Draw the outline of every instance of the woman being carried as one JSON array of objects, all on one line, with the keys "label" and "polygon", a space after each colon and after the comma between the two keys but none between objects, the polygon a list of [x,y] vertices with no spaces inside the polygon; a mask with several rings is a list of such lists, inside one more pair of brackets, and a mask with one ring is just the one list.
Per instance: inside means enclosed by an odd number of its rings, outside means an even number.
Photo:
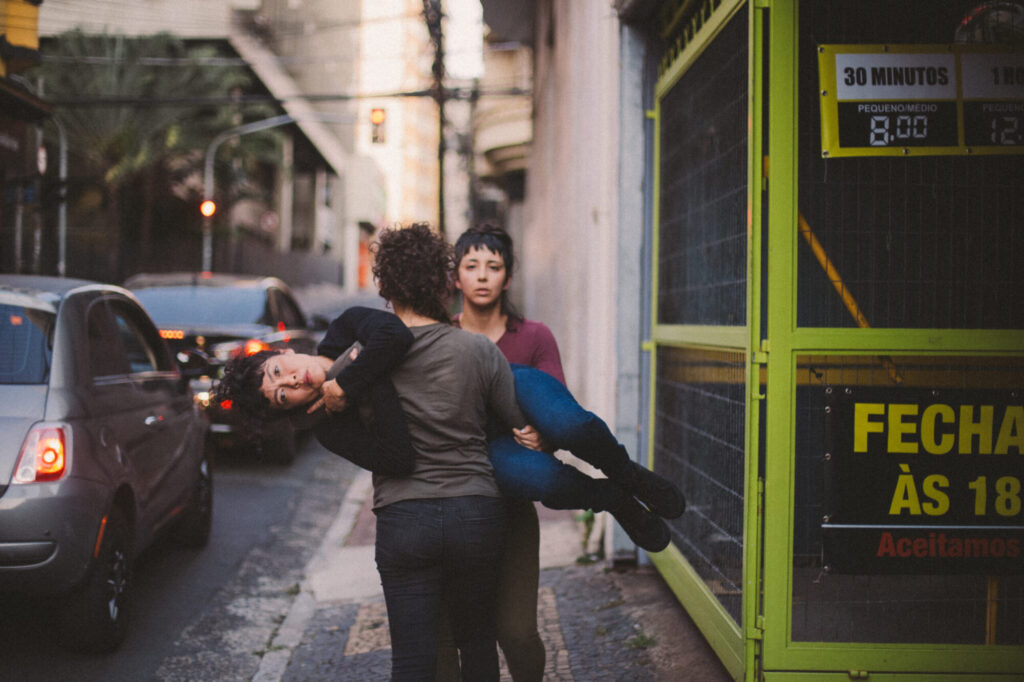
[{"label": "woman being carried", "polygon": [[[216,391],[219,399],[231,399],[237,411],[249,415],[255,425],[281,411],[306,409],[323,413],[326,399],[331,417],[314,420],[313,433],[325,448],[379,475],[402,476],[411,471],[413,453],[409,448],[402,411],[387,376],[406,346],[401,321],[390,312],[353,306],[331,323],[316,356],[285,351],[265,351],[230,361]],[[633,463],[602,420],[580,406],[560,382],[537,369],[516,365],[511,368],[516,387],[526,388],[515,396],[522,412],[551,447],[566,450],[600,468],[609,478],[595,480],[549,453],[521,446],[507,433],[490,438],[489,451],[499,453],[494,475],[504,495],[536,500],[553,509],[590,509],[611,512],[636,544],[649,552],[663,551],[671,539],[662,518],[676,518],[684,512],[686,502],[676,486],[659,475]],[[349,365],[344,354],[357,340],[366,346]],[[332,365],[348,365],[335,374],[330,372]],[[352,403],[362,406],[359,411],[344,409]]]}]

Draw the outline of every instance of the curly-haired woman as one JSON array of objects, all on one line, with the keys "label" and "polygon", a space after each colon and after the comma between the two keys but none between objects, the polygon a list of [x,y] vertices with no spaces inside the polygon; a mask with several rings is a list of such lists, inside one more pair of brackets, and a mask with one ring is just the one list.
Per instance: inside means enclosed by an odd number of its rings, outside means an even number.
[{"label": "curly-haired woman", "polygon": [[486,430],[489,408],[506,423],[519,427],[526,423],[517,406],[511,372],[502,354],[485,339],[452,326],[442,303],[449,294],[453,264],[451,247],[425,224],[415,224],[407,228],[383,230],[375,247],[374,275],[382,294],[414,338],[401,363],[390,374],[407,422],[415,457],[413,471],[403,477],[374,476],[374,508],[377,518],[376,560],[387,605],[392,646],[392,679],[432,679],[435,666],[438,616],[442,600],[448,605],[465,680],[498,680],[498,663],[494,617],[499,561],[505,533],[505,507],[488,459]]}]

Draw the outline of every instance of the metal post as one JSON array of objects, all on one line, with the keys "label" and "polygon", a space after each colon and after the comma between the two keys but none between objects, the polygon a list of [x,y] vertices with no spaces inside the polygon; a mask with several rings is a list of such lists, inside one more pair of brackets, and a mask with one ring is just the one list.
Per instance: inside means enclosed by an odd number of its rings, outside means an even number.
[{"label": "metal post", "polygon": [[432,66],[433,82],[432,88],[433,96],[438,106],[439,123],[438,132],[438,231],[442,236],[446,236],[445,213],[445,155],[446,151],[445,134],[446,121],[445,112],[446,93],[444,87],[444,76],[445,72],[441,0],[423,0],[424,9],[423,13],[435,52]]},{"label": "metal post", "polygon": [[203,235],[202,244],[202,259],[201,272],[212,272],[212,217],[204,217],[202,231]]},{"label": "metal post", "polygon": [[22,273],[23,248],[23,219],[24,205],[23,201],[24,187],[22,183],[17,186],[16,196],[14,229],[15,269],[15,273]]},{"label": "metal post", "polygon": [[58,276],[62,277],[66,276],[67,208],[67,138],[65,128],[56,117],[52,118],[58,130],[59,136],[59,184],[58,225],[58,257],[57,270]]}]

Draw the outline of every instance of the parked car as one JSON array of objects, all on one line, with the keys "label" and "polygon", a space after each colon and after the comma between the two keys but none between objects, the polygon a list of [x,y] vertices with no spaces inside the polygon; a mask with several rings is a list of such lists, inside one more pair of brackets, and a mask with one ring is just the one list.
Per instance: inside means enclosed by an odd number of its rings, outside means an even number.
[{"label": "parked car", "polygon": [[160,274],[137,274],[124,283],[139,298],[159,327],[161,334],[174,350],[197,349],[211,357],[211,373],[193,382],[193,390],[208,416],[212,433],[220,447],[258,448],[269,459],[285,464],[290,463],[296,455],[296,432],[284,419],[259,434],[252,434],[233,413],[230,402],[217,403],[210,399],[212,388],[224,364],[233,357],[274,348],[282,349],[291,348],[300,353],[315,353],[319,335],[307,324],[307,318],[287,285],[278,278],[208,273],[179,272]]},{"label": "parked car", "polygon": [[179,366],[139,302],[123,288],[80,280],[34,276],[0,275],[0,593],[51,603],[61,637],[57,641],[79,650],[102,653],[117,648],[127,634],[132,593],[133,559],[165,530],[186,546],[205,546],[210,534],[213,495],[212,462],[205,446],[208,426],[188,387],[188,372],[204,370],[192,357]]}]

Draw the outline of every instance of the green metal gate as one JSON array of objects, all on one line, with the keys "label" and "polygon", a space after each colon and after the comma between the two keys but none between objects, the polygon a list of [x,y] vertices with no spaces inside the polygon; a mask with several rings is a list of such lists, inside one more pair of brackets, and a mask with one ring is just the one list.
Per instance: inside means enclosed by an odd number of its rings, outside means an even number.
[{"label": "green metal gate", "polygon": [[[651,458],[655,469],[682,482],[691,508],[673,526],[673,546],[652,559],[733,675],[750,679],[1021,679],[1024,674],[1024,300],[1024,134],[1024,82],[1011,82],[1024,68],[1024,15],[994,14],[978,0],[763,0],[753,1],[666,2],[664,26],[671,43],[656,89],[652,359]],[[995,102],[983,102],[988,72],[1009,94]],[[881,103],[855,98],[859,67]],[[925,96],[897,81],[905,76],[931,88]],[[881,86],[894,87],[903,99],[896,102]]]}]

